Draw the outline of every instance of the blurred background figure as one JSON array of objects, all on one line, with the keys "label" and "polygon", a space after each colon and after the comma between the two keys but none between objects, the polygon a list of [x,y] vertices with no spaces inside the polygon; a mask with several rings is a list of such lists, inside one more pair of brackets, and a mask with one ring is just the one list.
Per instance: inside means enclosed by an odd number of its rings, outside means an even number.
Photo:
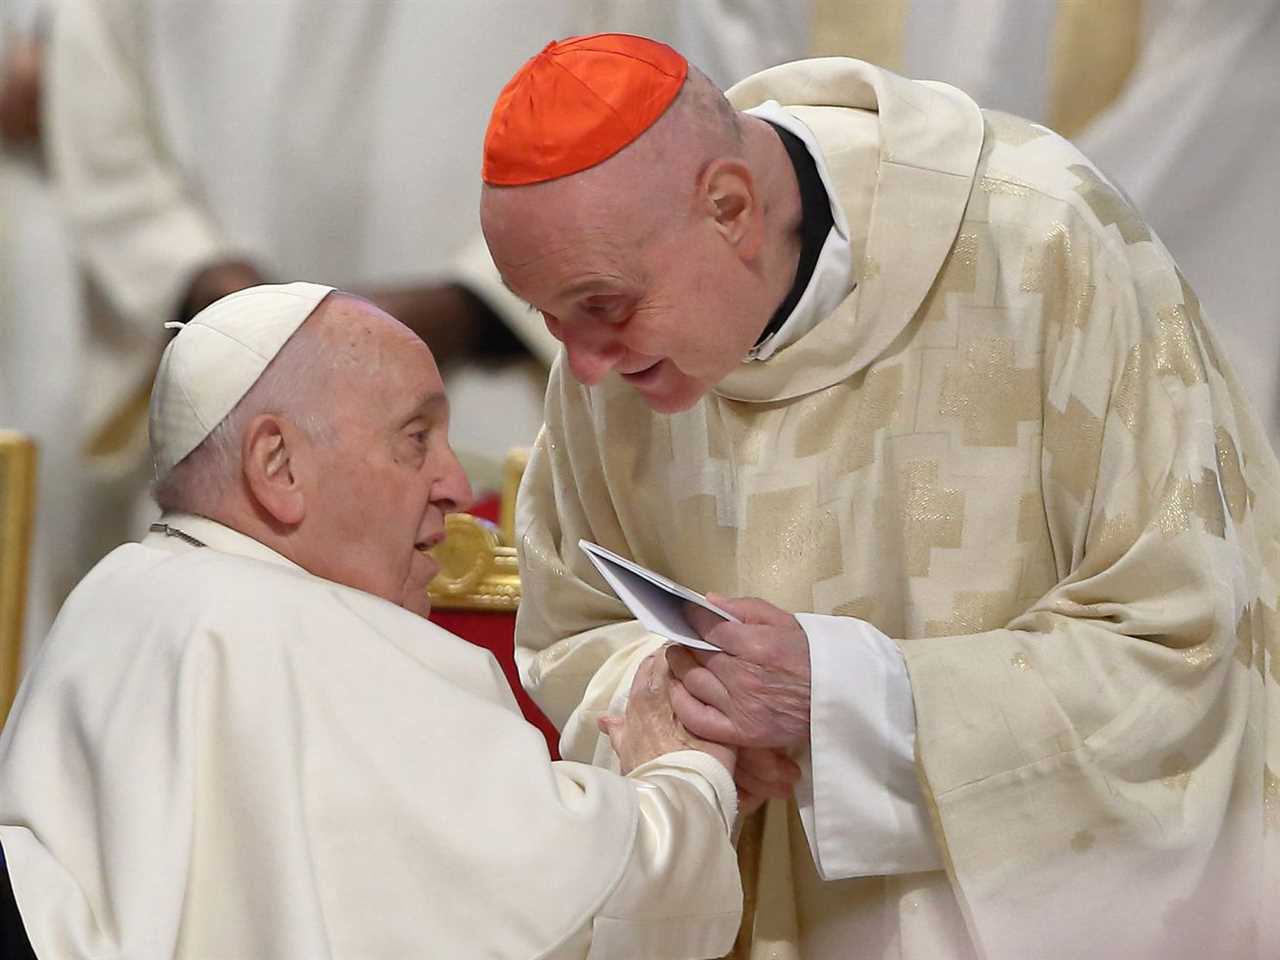
[{"label": "blurred background figure", "polygon": [[1280,450],[1280,270],[1276,269],[1275,226],[1280,219],[1280,184],[1272,169],[1280,147],[1280,0],[928,0],[814,0],[815,54],[860,57],[914,77],[939,79],[961,87],[984,107],[1008,111],[1043,123],[1069,137],[1134,200],[1187,275],[1268,432],[1273,448]]},{"label": "blurred background figure", "polygon": [[[48,181],[42,145],[41,78],[47,52],[47,30],[54,0],[0,0],[0,427],[22,430],[39,438],[38,521],[35,527],[27,601],[28,638],[42,636],[66,593],[98,555],[95,536],[103,529],[110,545],[113,509],[101,508],[102,526],[81,522],[91,513],[86,498],[109,499],[116,490],[111,462],[92,463],[83,453],[100,406],[97,393],[83,379],[87,329],[87,313],[70,237]],[[119,536],[124,536],[124,525],[115,525]],[[101,470],[99,483],[90,474]]]},{"label": "blurred background figure", "polygon": [[[488,110],[507,77],[551,37],[617,28],[659,36],[698,52],[712,76],[725,83],[774,63],[805,56],[811,38],[807,0],[636,4],[582,0],[360,2],[278,0],[256,4],[168,0],[2,0],[5,20],[5,172],[0,424],[35,434],[43,458],[27,645],[44,634],[67,588],[113,545],[141,534],[150,518],[145,429],[147,390],[166,340],[165,321],[186,319],[223,294],[265,279],[306,276],[367,295],[423,335],[442,364],[455,414],[451,432],[478,489],[497,487],[500,457],[512,446],[531,443],[539,426],[546,369],[558,348],[540,320],[502,288],[488,260],[477,223],[480,145]],[[60,208],[52,205],[46,170],[54,180]]]}]

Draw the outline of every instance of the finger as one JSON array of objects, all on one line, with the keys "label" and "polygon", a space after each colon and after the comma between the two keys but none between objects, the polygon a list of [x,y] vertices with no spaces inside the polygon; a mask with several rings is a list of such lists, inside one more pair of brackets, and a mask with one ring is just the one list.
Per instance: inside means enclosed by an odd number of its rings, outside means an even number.
[{"label": "finger", "polygon": [[747,638],[752,636],[749,631],[761,628],[716,618],[701,635],[706,641],[716,647],[716,651],[692,650],[692,654],[700,660],[720,654],[739,655],[747,642]]},{"label": "finger", "polygon": [[738,787],[738,802],[739,816],[744,817],[749,816],[759,809],[766,801],[768,798],[752,794]]},{"label": "finger", "polygon": [[699,661],[690,649],[679,645],[672,645],[666,648],[666,659],[669,667],[675,678],[681,680],[689,671],[700,667]]},{"label": "finger", "polygon": [[607,736],[616,754],[620,751],[620,744],[623,728],[623,724],[621,718],[609,715],[598,717],[597,724],[599,731]]},{"label": "finger", "polygon": [[705,703],[726,713],[731,700],[726,688],[713,673],[701,665],[691,650],[673,645],[667,652],[667,663],[675,680],[685,685],[685,689]]},{"label": "finger", "polygon": [[793,791],[793,786],[787,782],[763,780],[753,776],[750,772],[735,769],[735,782],[739,788],[751,794],[759,797],[783,799],[790,797]]},{"label": "finger", "polygon": [[700,651],[694,654],[701,664],[718,673],[717,664],[722,668],[731,669],[733,665],[745,661],[755,664],[766,665],[778,662],[787,647],[796,643],[797,638],[792,628],[760,624],[741,624],[725,623],[718,629],[712,631],[706,638],[720,649],[716,652]]},{"label": "finger", "polygon": [[740,752],[738,766],[754,777],[770,782],[780,782],[794,785],[801,778],[801,769],[797,763],[781,751],[768,749],[745,749]]},{"label": "finger", "polygon": [[705,668],[695,665],[694,668],[679,676],[679,683],[691,694],[706,705],[714,707],[727,715],[732,703],[732,699],[727,688],[713,673]]},{"label": "finger", "polygon": [[732,721],[719,710],[700,701],[684,688],[683,684],[676,683],[671,686],[670,695],[672,708],[677,718],[691,734],[699,738],[729,745],[738,745],[739,735]]},{"label": "finger", "polygon": [[701,606],[686,602],[683,607],[683,612],[686,620],[699,636],[706,639],[708,633],[718,625],[726,622],[724,618]]},{"label": "finger", "polygon": [[731,598],[716,594],[708,594],[706,599],[714,605],[732,614],[744,623],[778,626],[789,625],[794,622],[794,615],[765,600],[754,597]]}]

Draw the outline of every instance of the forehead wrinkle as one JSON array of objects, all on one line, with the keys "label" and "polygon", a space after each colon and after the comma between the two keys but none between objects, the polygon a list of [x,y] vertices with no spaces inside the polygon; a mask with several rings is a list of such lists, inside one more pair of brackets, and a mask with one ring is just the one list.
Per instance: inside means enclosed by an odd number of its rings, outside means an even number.
[{"label": "forehead wrinkle", "polygon": [[407,423],[420,417],[430,418],[434,415],[444,418],[449,414],[449,405],[447,397],[443,391],[434,389],[428,389],[417,396],[411,406],[407,406],[401,421]]},{"label": "forehead wrinkle", "polygon": [[636,285],[637,258],[622,255],[622,246],[595,246],[586,251],[576,245],[571,249],[546,249],[519,265],[500,263],[504,284],[518,296],[527,301],[543,300],[578,295],[585,289],[595,287],[632,287]]}]

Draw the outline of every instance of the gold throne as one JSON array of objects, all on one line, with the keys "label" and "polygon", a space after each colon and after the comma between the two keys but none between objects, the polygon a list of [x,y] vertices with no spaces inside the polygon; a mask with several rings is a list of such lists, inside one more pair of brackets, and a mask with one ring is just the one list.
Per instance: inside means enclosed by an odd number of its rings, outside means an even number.
[{"label": "gold throne", "polygon": [[514,613],[518,607],[521,595],[514,537],[514,512],[516,493],[528,459],[528,449],[518,448],[509,453],[504,462],[499,518],[497,525],[469,514],[452,514],[446,518],[446,540],[431,553],[440,565],[440,572],[428,587],[433,609],[504,613]]},{"label": "gold throne", "polygon": [[35,445],[29,438],[16,432],[0,430],[0,727],[4,722],[18,685],[27,587],[29,554],[35,504]]}]

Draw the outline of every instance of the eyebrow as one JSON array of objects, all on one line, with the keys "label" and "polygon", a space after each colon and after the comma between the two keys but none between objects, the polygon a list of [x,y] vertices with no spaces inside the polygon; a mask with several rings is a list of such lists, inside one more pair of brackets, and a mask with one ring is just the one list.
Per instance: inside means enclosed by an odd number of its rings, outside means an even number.
[{"label": "eyebrow", "polygon": [[407,415],[401,418],[401,426],[406,425],[417,419],[430,416],[434,414],[441,417],[447,417],[449,410],[448,398],[441,392],[434,392],[422,396],[412,408]]},{"label": "eyebrow", "polygon": [[538,309],[534,305],[524,298],[511,287],[504,277],[499,274],[500,281],[503,287],[530,310],[534,310]]}]

